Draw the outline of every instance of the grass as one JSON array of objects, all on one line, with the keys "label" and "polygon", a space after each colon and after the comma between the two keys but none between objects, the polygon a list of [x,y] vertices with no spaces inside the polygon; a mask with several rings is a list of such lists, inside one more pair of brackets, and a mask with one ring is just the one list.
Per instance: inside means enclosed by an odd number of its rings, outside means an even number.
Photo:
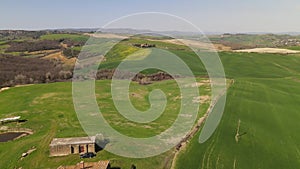
[{"label": "grass", "polygon": [[[114,46],[109,52],[105,55],[106,61],[100,64],[99,69],[111,69],[115,68],[120,64],[122,60],[126,59],[127,55],[130,59],[128,60],[138,60],[145,59],[151,52],[151,48],[147,49],[143,49],[136,47],[132,46],[132,44],[143,44],[141,43],[155,44],[156,48],[168,51],[176,55],[182,59],[191,69],[195,75],[199,76],[203,76],[207,75],[205,68],[202,63],[198,56],[194,53],[188,48],[182,45],[171,44],[169,43],[152,40],[148,40],[136,38],[133,38],[122,41]],[[95,46],[89,45],[84,48],[85,52],[86,51],[97,53]],[[148,71],[143,71],[143,73],[154,73],[158,70],[146,70]]]},{"label": "grass", "polygon": [[40,38],[40,39],[45,40],[53,40],[68,39],[73,40],[71,41],[83,42],[87,41],[89,38],[89,36],[78,34],[49,34],[45,35],[42,35]]},{"label": "grass", "polygon": [[[251,54],[250,54],[221,53],[221,57],[228,77],[234,78],[235,82],[228,92],[226,107],[223,117],[216,131],[210,139],[202,145],[198,143],[199,133],[193,138],[188,146],[179,154],[176,166],[177,169],[182,169],[187,168],[191,169],[236,168],[250,169],[255,168],[282,168],[291,169],[300,167],[299,153],[300,143],[299,145],[300,137],[298,133],[300,115],[298,111],[299,109],[300,94],[299,77],[300,70],[298,66],[300,59],[298,55]],[[236,130],[239,118],[241,121],[241,125],[240,129],[241,133],[246,132],[237,143],[235,139]]]},{"label": "grass", "polygon": [[[0,93],[0,118],[19,115],[28,120],[26,123],[18,124],[18,127],[34,129],[34,134],[17,140],[0,144],[0,158],[10,160],[0,160],[0,168],[13,168],[22,166],[24,168],[56,168],[60,165],[66,165],[75,164],[80,161],[78,154],[62,157],[49,157],[49,145],[53,137],[65,137],[86,136],[81,128],[73,108],[71,92],[71,82],[64,82],[62,83],[42,84],[12,88]],[[141,137],[146,137],[154,135],[168,128],[177,116],[180,101],[173,101],[175,97],[179,96],[179,92],[176,83],[172,80],[164,81],[145,86],[139,85],[136,83],[132,83],[130,89],[130,95],[133,105],[138,109],[145,110],[149,107],[148,96],[149,92],[154,89],[159,88],[167,94],[168,104],[163,115],[151,123],[147,124],[147,129],[144,124],[130,122],[118,113],[113,105],[110,94],[110,80],[96,81],[96,86],[97,100],[104,116],[111,126],[128,136]],[[99,151],[96,158],[87,160],[88,161],[96,161],[102,159],[110,159],[112,162],[112,166],[124,168],[129,168],[133,163],[139,168],[145,168],[149,169],[162,168],[165,164],[170,155],[172,155],[171,151],[165,153],[158,156],[145,159],[130,159],[114,155],[105,151]],[[19,161],[21,154],[31,148],[32,146],[36,146],[37,150],[24,159]],[[204,86],[199,89],[202,94],[210,94],[206,89],[209,86]],[[200,110],[199,116],[204,113],[209,104],[205,104]],[[16,126],[15,122],[7,125],[10,126]]]},{"label": "grass", "polygon": [[0,39],[0,45],[3,45],[7,43],[7,41],[1,41]]},{"label": "grass", "polygon": [[4,53],[5,51],[9,46],[8,44],[4,43],[0,43],[0,53]]},{"label": "grass", "polygon": [[230,44],[234,46],[246,47],[247,48],[252,47],[250,48],[259,47],[276,47],[276,46],[273,42],[279,41],[287,39],[299,39],[299,36],[284,35],[266,34],[259,35],[249,34],[235,34],[233,35],[222,35],[224,36],[216,35],[211,35],[209,38],[212,42],[217,43],[221,43]]},{"label": "grass", "polygon": [[126,57],[126,60],[142,60],[148,56],[151,52],[151,50],[149,49],[143,49],[139,50],[136,52]]},{"label": "grass", "polygon": [[295,76],[299,75],[300,69],[299,65],[300,63],[300,55],[298,54],[289,55],[281,54],[269,54],[247,53],[237,53],[223,52],[219,54],[223,63],[225,71],[227,77],[236,79],[237,78],[279,78],[286,77]]},{"label": "grass", "polygon": [[[220,52],[220,57],[223,63],[227,78],[234,79],[235,83],[229,88],[224,115],[216,131],[208,141],[202,144],[198,143],[199,132],[179,155],[175,167],[179,169],[189,169],[240,168],[245,169],[260,168],[289,169],[300,168],[300,159],[299,113],[300,89],[300,54],[294,54],[287,55],[275,54],[243,53]],[[0,160],[0,168],[13,168],[22,166],[24,168],[55,168],[60,165],[74,164],[80,161],[77,154],[64,157],[49,157],[49,144],[52,138],[57,137],[85,136],[81,128],[74,111],[71,95],[71,83],[64,83],[42,84],[10,89],[0,93],[0,118],[16,115],[20,115],[29,121],[19,126],[35,130],[34,134],[15,141],[0,144],[0,158],[6,160]],[[120,132],[129,136],[142,137],[152,136],[168,128],[176,117],[178,112],[178,102],[173,99],[180,94],[174,81],[164,81],[145,86],[132,83],[130,90],[131,101],[137,109],[144,110],[149,109],[148,92],[156,88],[160,88],[166,93],[170,93],[166,110],[162,116],[146,126],[128,121],[117,113],[110,96],[110,81],[96,81],[97,100],[105,118],[109,121],[110,125]],[[114,47],[114,52],[106,54],[107,61],[103,63],[101,68],[114,68],[128,55],[132,54],[136,60],[145,55],[143,51],[138,54],[134,54],[141,49],[133,47],[131,43],[155,43],[158,48],[167,50],[177,55],[190,66],[195,75],[206,76],[206,71],[200,60],[188,49],[177,45],[144,40],[136,38],[124,41]],[[173,155],[170,151],[155,157],[144,159],[130,159],[117,156],[105,151],[99,151],[94,161],[101,159],[110,159],[114,167],[129,168],[131,164],[136,164],[138,168],[156,169],[165,167],[166,160]],[[234,140],[239,119],[241,122],[240,131],[248,133],[241,137],[238,143]],[[58,34],[41,37],[46,39],[57,38],[83,38],[74,36]],[[23,160],[19,160],[21,154],[34,146],[38,149]],[[201,108],[198,116],[202,116],[209,104],[205,104]],[[209,94],[204,88],[200,88],[200,93]],[[249,36],[248,41],[259,41]],[[96,47],[91,45],[87,47],[96,51]],[[242,39],[232,39],[232,41],[238,43]],[[17,125],[13,123],[8,126]]]},{"label": "grass", "polygon": [[295,50],[300,50],[300,46],[290,46],[285,48],[288,48],[286,49]]},{"label": "grass", "polygon": [[[178,159],[177,168],[181,169],[185,167],[191,169],[201,168],[205,169],[216,168],[233,168],[234,161],[236,161],[236,168],[291,168],[289,169],[298,168],[300,164],[299,157],[299,143],[300,137],[297,133],[299,126],[298,122],[300,117],[298,111],[300,107],[298,103],[300,99],[299,90],[300,92],[299,82],[296,82],[291,79],[250,79],[237,79],[234,85],[229,91],[225,112],[219,127],[210,140],[203,144],[198,143],[198,135],[192,139],[191,143]],[[241,132],[247,132],[247,134],[241,137],[240,141],[237,143],[234,138],[239,118],[241,121]]]}]

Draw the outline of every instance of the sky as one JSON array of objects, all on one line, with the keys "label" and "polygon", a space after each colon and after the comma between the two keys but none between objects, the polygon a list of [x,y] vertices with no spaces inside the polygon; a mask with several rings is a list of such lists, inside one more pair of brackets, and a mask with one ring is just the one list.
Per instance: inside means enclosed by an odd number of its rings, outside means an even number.
[{"label": "sky", "polygon": [[[141,12],[162,12],[182,17],[195,25],[203,31],[212,32],[300,32],[300,0],[50,0],[28,0],[24,1],[20,0],[0,0],[0,29],[27,29],[31,30],[65,28],[99,28],[115,19],[128,15]],[[150,25],[155,30],[155,25],[166,24],[166,20],[156,19],[157,24]],[[142,25],[147,25],[147,19],[143,19],[138,22]]]}]

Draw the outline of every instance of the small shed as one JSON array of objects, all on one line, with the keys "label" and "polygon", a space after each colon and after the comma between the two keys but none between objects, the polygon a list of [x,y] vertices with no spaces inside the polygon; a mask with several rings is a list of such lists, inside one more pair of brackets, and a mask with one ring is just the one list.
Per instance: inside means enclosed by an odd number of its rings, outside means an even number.
[{"label": "small shed", "polygon": [[91,137],[83,137],[63,138],[55,138],[51,141],[50,148],[50,156],[62,156],[72,154],[81,154],[89,152],[95,153],[95,136]]}]

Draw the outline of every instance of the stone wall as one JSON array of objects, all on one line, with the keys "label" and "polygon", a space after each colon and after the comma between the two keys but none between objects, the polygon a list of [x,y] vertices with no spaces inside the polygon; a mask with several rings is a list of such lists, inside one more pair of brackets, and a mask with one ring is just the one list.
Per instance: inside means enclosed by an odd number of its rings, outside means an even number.
[{"label": "stone wall", "polygon": [[95,144],[76,144],[72,145],[56,145],[50,146],[50,156],[63,156],[71,154],[77,154],[91,152],[95,153]]}]

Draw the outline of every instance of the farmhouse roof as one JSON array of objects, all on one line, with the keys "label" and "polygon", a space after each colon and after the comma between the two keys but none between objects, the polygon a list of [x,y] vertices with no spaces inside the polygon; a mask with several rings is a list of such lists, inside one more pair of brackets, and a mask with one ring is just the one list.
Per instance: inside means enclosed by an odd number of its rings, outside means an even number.
[{"label": "farmhouse roof", "polygon": [[91,136],[93,137],[80,137],[64,138],[54,138],[51,142],[50,146],[61,145],[79,144],[91,144],[95,143],[95,136]]}]

